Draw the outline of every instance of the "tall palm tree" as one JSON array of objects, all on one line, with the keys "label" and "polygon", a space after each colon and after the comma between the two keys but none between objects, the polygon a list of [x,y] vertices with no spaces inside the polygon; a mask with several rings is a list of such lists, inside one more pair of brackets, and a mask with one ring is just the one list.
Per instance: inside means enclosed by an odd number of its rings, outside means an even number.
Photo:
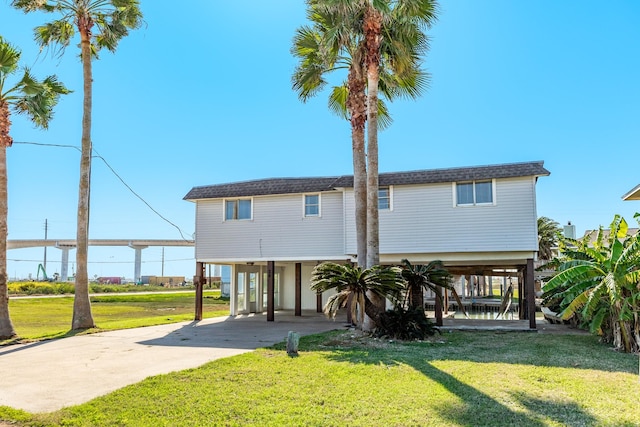
[{"label": "tall palm tree", "polygon": [[436,19],[437,2],[433,0],[365,0],[364,8],[363,31],[365,43],[365,65],[367,80],[367,251],[367,266],[379,264],[378,175],[378,108],[370,108],[377,105],[381,66],[386,60],[390,63],[395,73],[402,75],[408,71],[410,75],[420,61],[420,57],[428,51],[428,40],[423,31],[424,27],[429,29]]},{"label": "tall palm tree", "polygon": [[547,217],[542,216],[537,219],[538,239],[539,247],[538,252],[540,260],[551,260],[553,257],[553,249],[558,247],[557,246],[561,230],[558,223]]},{"label": "tall palm tree", "polygon": [[311,282],[311,289],[320,292],[331,290],[337,291],[328,300],[323,310],[327,314],[334,318],[339,309],[347,306],[347,302],[351,299],[355,302],[351,306],[351,319],[356,320],[360,327],[364,326],[365,313],[375,323],[379,322],[380,315],[385,311],[380,309],[371,302],[368,294],[374,294],[380,297],[395,300],[402,288],[402,285],[398,269],[394,267],[385,268],[378,266],[366,269],[359,266],[345,265],[327,262],[317,265],[313,270]]},{"label": "tall palm tree", "polygon": [[10,118],[11,112],[27,115],[36,126],[46,130],[53,114],[53,109],[57,103],[61,94],[69,93],[65,86],[59,82],[55,76],[50,76],[41,81],[33,77],[28,69],[24,69],[20,78],[14,85],[10,85],[7,79],[18,72],[21,53],[18,49],[7,42],[0,35],[0,339],[7,339],[16,335],[9,315],[6,260],[8,229],[7,222],[8,206],[6,149],[12,145],[13,140],[10,134]]},{"label": "tall palm tree", "polygon": [[[316,94],[328,84],[324,76],[336,70],[348,70],[347,82],[333,88],[329,101],[330,109],[351,121],[354,174],[354,184],[357,254],[357,260],[360,266],[367,265],[367,162],[365,152],[365,128],[367,117],[364,35],[362,29],[365,7],[365,1],[325,0],[307,0],[307,15],[312,27],[304,26],[296,31],[292,53],[301,60],[293,75],[293,87],[303,101]],[[417,51],[426,47],[426,39],[416,39],[411,49],[402,50],[386,45],[382,48],[387,54],[380,67],[379,90],[385,100],[392,101],[398,97],[417,98],[428,83],[429,74],[420,70]],[[377,118],[382,129],[392,124],[389,112],[383,100],[377,98]]]},{"label": "tall palm tree", "polygon": [[589,326],[592,332],[602,335],[604,341],[613,343],[615,348],[628,352],[640,352],[640,234],[628,236],[628,225],[624,219],[617,215],[613,219],[608,235],[600,228],[596,241],[591,244],[589,238],[584,238],[575,245],[565,245],[561,242],[559,259],[552,263],[557,266],[557,274],[543,287],[545,300],[560,300],[562,319],[568,319],[578,313]]},{"label": "tall palm tree", "polygon": [[[428,39],[421,30],[421,26],[425,21],[430,25],[435,18],[435,0],[408,0],[394,1],[388,0],[376,1],[376,9],[366,0],[309,0],[310,9],[335,17],[318,32],[328,34],[329,44],[320,44],[320,52],[345,51],[357,52],[357,73],[351,74],[349,82],[363,78],[366,72],[366,85],[358,80],[358,87],[349,87],[352,98],[358,102],[355,117],[351,111],[352,125],[354,118],[362,128],[355,128],[357,133],[352,132],[352,142],[354,154],[354,188],[356,207],[356,238],[358,246],[358,263],[369,268],[379,264],[378,177],[378,154],[377,135],[381,110],[378,96],[379,90],[390,98],[401,95],[417,98],[428,81],[428,75],[420,70],[420,57],[428,50]],[[366,161],[364,155],[364,139],[357,140],[353,137],[364,138],[364,117],[360,116],[362,101],[366,98],[367,134]],[[370,20],[373,15],[382,20],[378,29],[386,37],[374,36],[369,27],[378,25]],[[371,293],[370,299],[383,311],[384,300]],[[381,76],[390,77],[385,83]],[[384,10],[385,14],[377,13],[378,9]],[[323,56],[313,55],[314,60]],[[374,47],[370,38],[376,42]],[[369,324],[366,328],[370,329],[373,325]],[[310,15],[311,21],[316,15]],[[371,74],[375,64],[375,73]]]},{"label": "tall palm tree", "polygon": [[327,85],[326,75],[338,70],[348,70],[347,83],[333,88],[329,100],[330,109],[350,121],[353,159],[357,261],[360,265],[364,265],[366,258],[366,184],[365,133],[366,111],[363,66],[363,43],[357,32],[353,31],[356,26],[353,21],[353,17],[345,17],[326,7],[321,0],[307,0],[307,17],[312,26],[305,25],[296,30],[291,51],[300,61],[292,77],[292,86],[304,103]]},{"label": "tall palm tree", "polygon": [[92,143],[91,136],[92,102],[92,61],[103,47],[114,52],[119,41],[128,34],[129,30],[139,28],[142,23],[142,16],[139,6],[139,0],[14,0],[11,5],[26,12],[39,11],[58,14],[59,18],[35,29],[35,39],[42,47],[57,46],[63,51],[78,32],[80,40],[80,54],[83,70],[83,109],[80,170],[77,228],[76,277],[72,329],[87,329],[95,326],[91,310],[88,289],[88,273],[87,269],[89,224]]}]

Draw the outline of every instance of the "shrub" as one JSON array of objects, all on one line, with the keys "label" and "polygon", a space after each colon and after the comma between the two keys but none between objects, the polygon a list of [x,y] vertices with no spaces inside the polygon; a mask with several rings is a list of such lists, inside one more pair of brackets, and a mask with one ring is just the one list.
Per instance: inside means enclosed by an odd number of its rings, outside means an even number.
[{"label": "shrub", "polygon": [[432,321],[427,318],[423,309],[419,308],[415,309],[405,309],[401,307],[397,307],[392,310],[388,310],[381,315],[380,320],[380,324],[374,334],[379,337],[385,337],[403,340],[422,340],[440,331]]},{"label": "shrub", "polygon": [[31,282],[13,282],[8,284],[8,290],[10,294],[17,295],[33,295],[74,294],[74,285],[70,283]]}]

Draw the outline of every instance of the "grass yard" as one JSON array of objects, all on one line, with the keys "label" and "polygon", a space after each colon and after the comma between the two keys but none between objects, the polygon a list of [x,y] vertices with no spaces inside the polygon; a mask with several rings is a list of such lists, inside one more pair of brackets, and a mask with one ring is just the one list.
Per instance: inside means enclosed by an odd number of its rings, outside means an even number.
[{"label": "grass yard", "polygon": [[403,343],[361,337],[354,332],[337,331],[300,339],[300,357],[288,357],[283,345],[212,362],[199,368],[150,378],[87,403],[49,414],[35,415],[0,407],[0,418],[28,426],[340,426],[527,426],[640,426],[638,355],[616,353],[597,343],[597,338],[588,336],[521,333],[463,332],[448,333],[429,342]]},{"label": "grass yard", "polygon": [[[166,293],[113,295],[107,294],[91,297],[93,315],[98,329],[88,331],[123,329],[193,320],[195,309],[195,291]],[[73,308],[73,297],[11,298],[9,304],[10,315],[17,334],[24,340],[62,337],[75,333],[70,331]],[[204,290],[203,317],[207,318],[229,314],[229,299],[221,299],[219,290]]]}]

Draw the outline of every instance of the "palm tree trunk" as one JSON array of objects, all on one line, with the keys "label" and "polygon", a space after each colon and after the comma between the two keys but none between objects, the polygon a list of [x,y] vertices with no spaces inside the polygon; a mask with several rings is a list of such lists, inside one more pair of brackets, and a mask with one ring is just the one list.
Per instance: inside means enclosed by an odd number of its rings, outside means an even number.
[{"label": "palm tree trunk", "polygon": [[347,103],[347,107],[350,113],[350,119],[352,131],[352,148],[354,175],[354,192],[357,260],[359,266],[365,269],[367,257],[367,177],[365,147],[365,134],[366,112],[365,87],[361,64],[355,57],[349,71],[348,79],[349,93]]},{"label": "palm tree trunk", "polygon": [[409,301],[408,308],[414,310],[420,308],[424,309],[424,304],[423,287],[420,285],[411,284],[409,290]]},{"label": "palm tree trunk", "polygon": [[371,300],[371,293],[364,298],[364,311],[366,315],[364,322],[362,326],[363,331],[370,331],[374,330],[378,326],[379,326],[381,314],[385,312],[384,306],[382,307],[376,302]]},{"label": "palm tree trunk", "polygon": [[[381,15],[370,4],[365,14],[364,27],[366,54],[367,93],[367,224],[367,251],[366,268],[380,264],[379,255],[378,179],[378,92],[380,49]],[[378,315],[385,310],[385,299],[370,293],[369,297],[372,303],[376,308],[375,313]],[[365,322],[365,330],[372,330],[378,322],[372,318]]]},{"label": "palm tree trunk", "polygon": [[379,245],[378,186],[378,90],[380,55],[381,14],[370,4],[365,14],[364,28],[366,51],[367,97],[367,263],[366,268],[379,264]]},{"label": "palm tree trunk", "polygon": [[88,281],[88,247],[89,225],[91,158],[92,151],[91,130],[92,98],[92,61],[90,43],[90,28],[84,28],[80,22],[79,27],[81,38],[81,55],[83,67],[83,74],[84,92],[81,153],[77,227],[77,239],[75,293],[73,311],[72,329],[85,329],[95,327],[90,305]]},{"label": "palm tree trunk", "polygon": [[[0,145],[0,339],[7,339],[16,336],[16,334],[9,315],[9,309],[8,304],[9,300],[8,291],[6,261],[8,229],[7,223],[8,207],[7,174],[6,153],[7,146],[5,142]],[[8,122],[8,106],[5,102],[0,105],[0,115],[4,116],[5,109]],[[8,129],[1,129],[0,134],[8,136]]]}]

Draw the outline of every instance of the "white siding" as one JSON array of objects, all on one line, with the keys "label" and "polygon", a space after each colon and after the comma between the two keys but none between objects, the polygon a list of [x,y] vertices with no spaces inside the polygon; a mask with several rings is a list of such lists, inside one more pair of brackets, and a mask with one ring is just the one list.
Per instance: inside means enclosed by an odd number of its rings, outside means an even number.
[{"label": "white siding", "polygon": [[[302,264],[301,275],[301,306],[302,310],[316,310],[316,293],[310,289],[311,276],[314,266],[309,264]],[[281,295],[282,309],[293,310],[295,307],[295,263],[286,264],[284,278],[284,291]],[[323,296],[323,307],[329,295],[326,292]]]},{"label": "white siding", "polygon": [[253,197],[253,218],[249,220],[224,221],[223,200],[198,200],[196,207],[196,259],[201,260],[264,260],[331,259],[344,258],[343,203],[342,192],[323,192],[321,198],[321,217],[303,217],[303,198],[300,194]]},{"label": "white siding", "polygon": [[[451,183],[408,186],[394,186],[393,197],[393,211],[380,211],[380,254],[407,253],[427,253],[533,251],[537,250],[537,226],[535,198],[535,178],[531,177],[496,180],[496,205],[454,207],[454,196]],[[350,190],[345,197],[346,225],[345,237],[347,253],[355,253],[354,194]]]}]

